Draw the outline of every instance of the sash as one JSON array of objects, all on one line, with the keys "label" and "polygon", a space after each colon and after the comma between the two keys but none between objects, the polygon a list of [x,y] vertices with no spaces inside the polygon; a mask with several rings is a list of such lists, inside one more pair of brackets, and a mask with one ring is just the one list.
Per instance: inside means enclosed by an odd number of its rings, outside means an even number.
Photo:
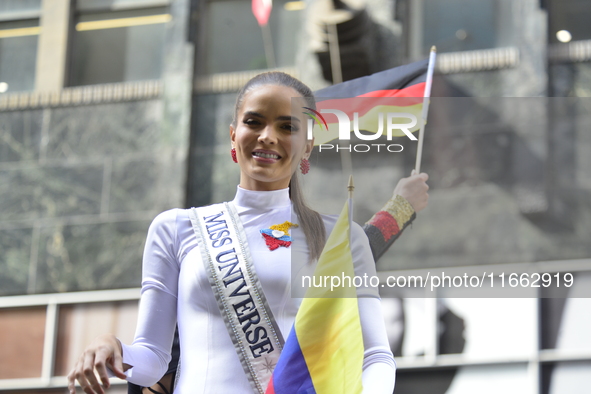
[{"label": "sash", "polygon": [[221,314],[247,377],[255,393],[264,394],[284,344],[284,340],[272,314],[255,271],[244,228],[233,205],[227,202],[198,208],[191,208],[190,215],[192,225],[199,242],[202,259]]}]

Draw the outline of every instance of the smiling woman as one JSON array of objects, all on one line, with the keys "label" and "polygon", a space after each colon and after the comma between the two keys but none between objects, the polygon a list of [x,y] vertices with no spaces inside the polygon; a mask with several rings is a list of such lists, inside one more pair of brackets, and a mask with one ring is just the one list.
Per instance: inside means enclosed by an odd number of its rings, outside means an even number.
[{"label": "smiling woman", "polygon": [[[301,126],[305,124],[303,113],[293,117],[290,100],[294,97],[303,97],[309,107],[316,108],[313,93],[310,88],[298,80],[282,72],[270,72],[257,75],[244,85],[237,96],[233,119],[230,129],[233,150],[238,151],[235,145],[236,135],[241,125],[248,130],[261,133],[262,138],[254,149],[260,150],[256,153],[246,151],[242,161],[237,161],[241,166],[240,186],[249,189],[248,183],[256,183],[263,190],[274,190],[269,187],[285,188],[289,187],[289,195],[295,210],[299,217],[310,251],[310,260],[319,258],[326,239],[326,232],[320,215],[307,206],[300,188],[296,168],[299,163],[306,163],[313,147],[314,140],[306,140],[306,134]],[[282,181],[277,178],[274,186],[265,182],[255,182],[255,178],[248,175],[261,176],[263,172],[276,178],[284,177]],[[288,151],[284,152],[284,157],[276,159],[261,157],[270,154],[280,156],[279,152],[274,152],[273,148],[282,140],[282,148],[289,147]],[[261,145],[267,145],[267,153]],[[257,190],[253,184],[251,190]],[[278,128],[279,132],[272,132]],[[294,151],[292,155],[292,143]]]},{"label": "smiling woman", "polygon": [[[336,217],[321,215],[305,205],[298,181],[297,170],[300,162],[308,157],[314,144],[306,137],[303,114],[294,116],[291,110],[291,97],[303,97],[309,102],[307,107],[315,107],[312,93],[304,84],[284,73],[262,73],[247,83],[238,95],[230,134],[235,160],[240,167],[240,181],[234,201],[194,209],[174,209],[158,215],[150,227],[144,253],[142,291],[136,335],[133,345],[125,345],[112,335],[99,336],[85,351],[68,377],[70,392],[75,393],[75,379],[88,394],[103,392],[108,385],[107,368],[117,376],[137,385],[147,387],[154,385],[167,371],[175,328],[177,321],[181,350],[181,367],[175,393],[264,393],[288,333],[292,327],[302,300],[292,298],[290,289],[292,264],[299,264],[306,269],[313,268],[324,245],[326,236],[336,225]],[[363,382],[366,393],[391,394],[394,383],[394,363],[387,339],[377,289],[365,289],[358,303],[365,350],[363,357]],[[368,241],[358,224],[351,228],[352,235],[351,253],[356,272],[375,275],[375,267]],[[326,366],[330,365],[332,358],[326,357]]]}]

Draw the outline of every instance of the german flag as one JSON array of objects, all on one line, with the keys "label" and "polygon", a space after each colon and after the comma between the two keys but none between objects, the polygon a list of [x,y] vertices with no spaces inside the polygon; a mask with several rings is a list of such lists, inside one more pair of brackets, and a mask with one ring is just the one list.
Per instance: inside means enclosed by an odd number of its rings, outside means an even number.
[{"label": "german flag", "polygon": [[[382,126],[383,131],[379,135],[387,135],[387,128],[383,124],[389,120],[383,115],[389,113],[402,113],[414,115],[418,121],[408,129],[413,132],[419,129],[422,121],[421,117],[424,93],[426,84],[428,65],[428,59],[420,61],[338,84],[320,90],[315,93],[317,105],[315,115],[326,122],[316,122],[314,129],[315,145],[319,145],[338,138],[338,125],[336,115],[329,113],[323,113],[323,110],[338,110],[347,114],[350,120],[351,127],[349,131],[353,131],[355,113],[357,113],[359,130],[376,134]],[[408,117],[394,117],[389,122],[393,124],[411,124]],[[392,136],[400,137],[406,134],[400,129],[392,130]],[[383,118],[380,126],[380,112]]]}]

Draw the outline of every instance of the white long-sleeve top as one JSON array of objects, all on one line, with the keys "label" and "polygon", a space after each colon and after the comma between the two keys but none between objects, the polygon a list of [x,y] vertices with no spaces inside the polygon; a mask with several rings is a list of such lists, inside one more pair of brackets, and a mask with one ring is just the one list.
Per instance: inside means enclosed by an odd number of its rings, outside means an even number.
[{"label": "white long-sleeve top", "polygon": [[[160,379],[167,370],[175,327],[178,320],[181,349],[181,375],[175,393],[252,393],[252,389],[245,375],[219,310],[202,261],[198,242],[190,222],[188,210],[172,209],[157,216],[149,228],[143,259],[142,289],[135,340],[131,346],[123,345],[123,363],[133,366],[126,373],[128,381],[143,386],[150,386]],[[233,202],[246,232],[254,266],[269,305],[283,335],[286,339],[294,322],[301,299],[292,298],[290,289],[292,255],[299,261],[307,261],[308,251],[302,228],[290,228],[293,244],[288,248],[282,247],[270,252],[260,231],[287,220],[297,223],[287,189],[266,192],[245,190],[239,187]],[[363,380],[365,392],[390,394],[393,390],[395,366],[386,335],[377,289],[365,289],[359,300],[359,305],[365,350]],[[367,238],[359,226],[355,225],[352,231],[352,249],[356,273],[365,272],[369,275],[375,274],[375,266]],[[336,217],[323,216],[328,235],[336,223]]]}]

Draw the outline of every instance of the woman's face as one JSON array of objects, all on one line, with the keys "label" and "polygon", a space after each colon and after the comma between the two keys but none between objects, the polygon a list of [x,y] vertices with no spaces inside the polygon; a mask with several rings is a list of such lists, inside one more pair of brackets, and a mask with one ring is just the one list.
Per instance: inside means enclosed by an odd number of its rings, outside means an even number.
[{"label": "woman's face", "polygon": [[230,126],[230,132],[232,147],[236,149],[237,159],[241,169],[240,187],[250,190],[276,190],[288,187],[291,177],[303,157],[308,158],[313,146],[313,142],[306,139],[305,118],[293,116],[291,106],[291,97],[302,97],[293,89],[288,87],[276,85],[265,85],[254,88],[246,93],[242,101],[242,105],[237,114],[235,126]]}]

